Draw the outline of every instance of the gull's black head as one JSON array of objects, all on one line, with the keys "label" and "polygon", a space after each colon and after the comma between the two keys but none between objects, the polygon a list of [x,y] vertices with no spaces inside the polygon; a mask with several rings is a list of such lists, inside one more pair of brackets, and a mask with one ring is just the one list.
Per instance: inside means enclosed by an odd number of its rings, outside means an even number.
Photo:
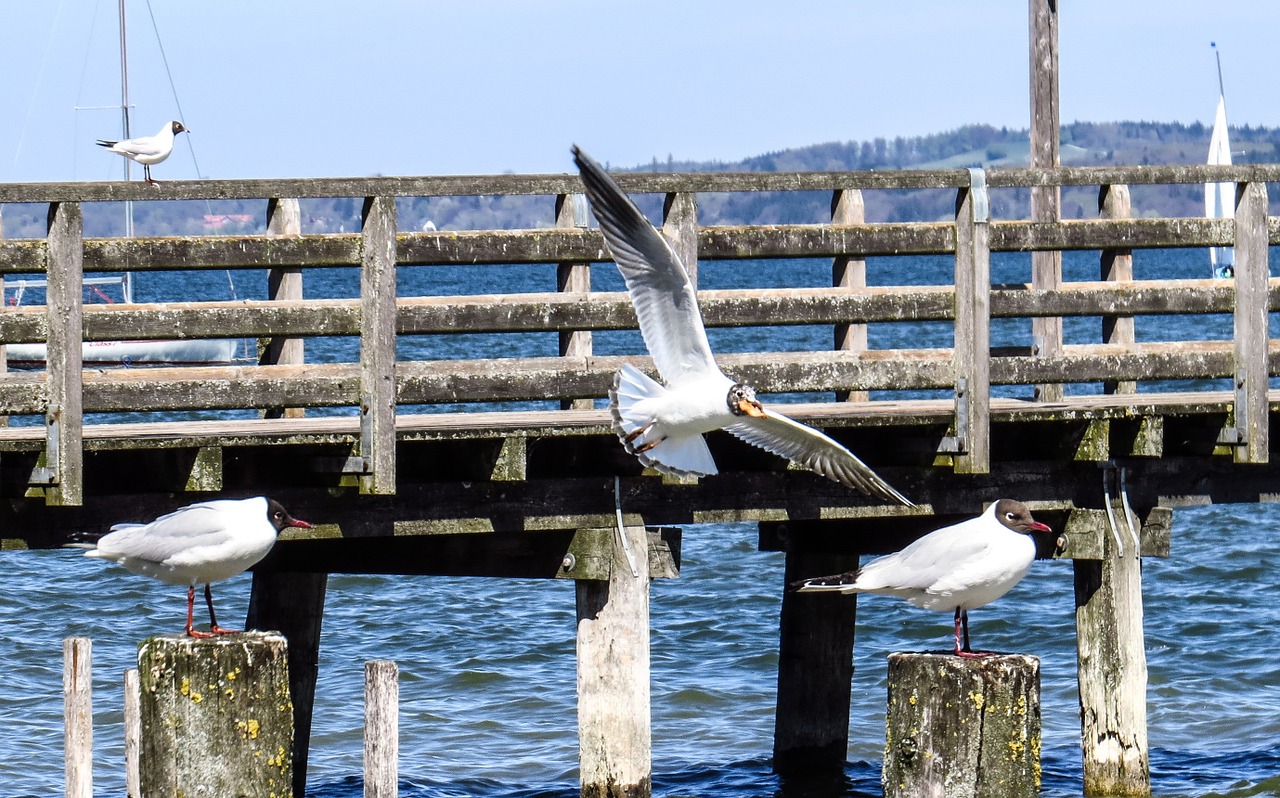
[{"label": "gull's black head", "polygon": [[171,129],[174,134],[176,134],[187,131],[186,127],[180,122],[175,120],[171,122]]}]

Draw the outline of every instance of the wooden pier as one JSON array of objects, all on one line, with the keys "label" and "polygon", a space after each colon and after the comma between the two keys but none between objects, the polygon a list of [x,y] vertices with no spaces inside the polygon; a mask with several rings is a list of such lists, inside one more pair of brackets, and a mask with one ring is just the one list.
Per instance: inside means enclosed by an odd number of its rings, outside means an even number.
[{"label": "wooden pier", "polygon": [[[601,633],[646,652],[648,595],[625,582],[678,575],[680,526],[710,522],[758,522],[762,549],[788,551],[788,578],[847,569],[852,557],[886,551],[1003,496],[1019,498],[1066,537],[1076,568],[1082,699],[1100,704],[1084,717],[1086,786],[1140,793],[1146,784],[1145,667],[1140,624],[1118,622],[1141,610],[1137,555],[1166,555],[1172,506],[1201,503],[1272,501],[1280,494],[1271,428],[1280,412],[1280,345],[1270,339],[1269,314],[1280,308],[1280,282],[1269,277],[1268,246],[1280,243],[1280,218],[1269,216],[1267,183],[1280,181],[1280,166],[1159,166],[834,173],[622,174],[624,190],[664,196],[663,230],[692,264],[734,259],[769,272],[798,257],[832,260],[829,284],[699,292],[708,327],[830,325],[831,349],[725,354],[722,365],[763,392],[808,394],[787,413],[839,438],[919,506],[886,506],[722,435],[710,438],[722,474],[694,481],[645,473],[612,434],[601,400],[619,364],[646,357],[594,354],[592,332],[636,327],[626,295],[592,290],[589,263],[608,260],[601,236],[583,216],[577,177],[567,175],[0,185],[0,203],[47,203],[48,238],[0,241],[0,276],[41,275],[49,280],[48,304],[0,312],[0,343],[48,342],[47,370],[0,372],[0,414],[36,420],[0,428],[0,539],[5,549],[60,546],[70,534],[149,517],[210,496],[272,495],[318,528],[289,531],[255,573],[250,625],[287,634],[298,732],[295,779],[303,778],[326,574],[345,572],[458,574],[578,579],[580,673],[582,750],[616,744],[615,730],[589,704],[600,683],[647,711],[647,679],[591,654]],[[849,684],[839,667],[852,653],[851,599],[797,609],[784,598],[776,762],[844,762]],[[98,239],[83,237],[83,202],[266,198],[269,218],[263,235]],[[267,269],[269,300],[84,305],[80,284],[86,272]],[[397,227],[396,197],[546,195],[553,210],[538,229],[413,232]],[[83,340],[247,337],[261,341],[259,363],[191,368],[83,369]],[[512,264],[546,273],[546,291],[523,294],[399,296],[396,271],[411,266]],[[700,225],[699,193],[825,192],[832,218],[788,225]],[[1239,197],[1235,221],[1130,216],[1128,185],[1235,181]],[[1235,280],[1132,280],[1132,249],[1235,245]],[[1025,284],[992,284],[991,253],[1097,251],[1099,279],[1063,283],[1060,270]],[[536,336],[559,334],[560,355],[535,357],[476,351],[466,359],[416,360],[397,357],[397,341],[466,331],[504,335],[504,352],[534,351]],[[956,216],[932,223],[866,223],[857,212],[867,191],[952,191]],[[1018,207],[1028,188],[1097,186],[1099,218],[1064,221],[993,218],[991,207]],[[867,256],[942,255],[955,262],[947,285],[867,285]],[[1135,316],[1233,314],[1230,340],[1135,341]],[[333,196],[363,198],[363,231],[351,234],[301,234],[297,200]],[[869,349],[866,326],[927,321],[953,326],[951,347]],[[1064,342],[1060,324],[1038,324],[1024,345],[992,347],[992,320],[1056,321],[1073,316],[1098,320],[1094,340]],[[359,296],[304,300],[307,269],[359,269]],[[357,336],[360,356],[349,363],[308,361],[307,338]],[[628,760],[647,784],[647,722],[627,732]],[[115,422],[135,410],[172,413],[171,420]],[[241,411],[237,418],[178,420],[190,411]],[[632,571],[618,540],[649,548]],[[796,651],[817,629],[829,651]],[[1103,680],[1129,685],[1122,696],[1102,690]],[[1090,739],[1121,743],[1093,751]]]}]

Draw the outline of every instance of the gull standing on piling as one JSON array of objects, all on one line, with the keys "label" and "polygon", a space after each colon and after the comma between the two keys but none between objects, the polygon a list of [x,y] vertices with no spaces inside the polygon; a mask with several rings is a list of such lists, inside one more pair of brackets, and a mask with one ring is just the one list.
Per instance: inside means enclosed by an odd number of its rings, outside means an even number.
[{"label": "gull standing on piling", "polygon": [[160,163],[167,159],[172,152],[176,134],[187,130],[181,122],[172,119],[153,136],[138,137],[122,140],[97,140],[97,144],[138,163],[144,165],[144,178],[146,183],[155,185],[158,181],[152,180],[149,169],[151,165]]},{"label": "gull standing on piling", "polygon": [[[276,541],[279,532],[289,527],[311,528],[311,524],[294,518],[276,501],[261,497],[239,500],[216,500],[188,505],[146,524],[126,523],[113,525],[110,532],[96,541],[96,547],[86,546],[85,556],[111,560],[136,573],[152,577],[170,584],[188,586],[186,635],[199,638],[235,633],[217,626],[209,583],[237,576],[264,558]],[[211,623],[209,634],[193,629],[195,585],[203,585]]]},{"label": "gull standing on piling", "polygon": [[1022,580],[1035,557],[1037,548],[1031,533],[1050,533],[1050,527],[1035,520],[1025,504],[1011,499],[1001,499],[993,504],[980,516],[931,532],[900,551],[877,559],[856,571],[804,580],[792,585],[792,589],[802,592],[874,593],[901,597],[917,607],[940,611],[955,610],[955,654],[964,657],[986,656],[970,650],[967,611],[987,604],[1001,597]]},{"label": "gull standing on piling", "polygon": [[625,448],[645,464],[665,473],[702,476],[719,473],[702,433],[723,429],[749,443],[786,458],[828,478],[878,498],[909,506],[913,504],[839,443],[823,433],[763,407],[751,386],[731,379],[716,364],[708,342],[694,288],[678,255],[597,162],[575,146],[573,152],[587,195],[613,257],[625,281],[647,347],[665,384],[660,384],[628,363],[617,372],[609,396],[614,428]]}]

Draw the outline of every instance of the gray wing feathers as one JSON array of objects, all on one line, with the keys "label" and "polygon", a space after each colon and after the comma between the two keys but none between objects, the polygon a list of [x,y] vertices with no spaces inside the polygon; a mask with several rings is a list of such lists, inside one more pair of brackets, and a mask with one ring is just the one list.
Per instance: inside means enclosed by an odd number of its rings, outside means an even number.
[{"label": "gray wing feathers", "polygon": [[728,426],[726,430],[747,442],[798,463],[828,478],[872,496],[898,502],[905,506],[913,506],[912,502],[887,483],[845,447],[818,430],[766,409],[766,418],[748,418]]},{"label": "gray wing feathers", "polygon": [[575,146],[574,155],[593,212],[630,293],[645,343],[663,379],[669,384],[687,374],[717,369],[706,336],[694,289],[681,262],[669,244],[599,164]]},{"label": "gray wing feathers", "polygon": [[211,508],[197,504],[163,516],[148,524],[118,524],[113,526],[110,533],[99,540],[97,546],[98,555],[113,558],[126,557],[162,563],[176,554],[205,545],[216,545],[226,538],[227,531],[218,512]]}]

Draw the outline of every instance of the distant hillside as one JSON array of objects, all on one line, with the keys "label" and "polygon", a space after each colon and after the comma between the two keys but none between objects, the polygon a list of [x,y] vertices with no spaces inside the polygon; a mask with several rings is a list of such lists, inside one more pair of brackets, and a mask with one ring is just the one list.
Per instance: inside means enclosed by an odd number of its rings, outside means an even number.
[{"label": "distant hillside", "polygon": [[[654,161],[628,171],[842,171],[1016,166],[1027,164],[1029,131],[974,125],[923,137],[823,143],[765,154],[737,162]],[[1061,128],[1061,155],[1064,165],[1129,165],[1202,163],[1207,153],[1210,131],[1200,123],[1119,122],[1115,123],[1074,123]],[[402,200],[399,205],[400,224],[406,229],[511,229],[549,226],[554,215],[551,197],[447,197]],[[185,235],[207,233],[259,232],[264,228],[265,201],[135,203],[136,228],[139,235]],[[830,197],[824,192],[699,195],[699,219],[706,224],[776,223],[813,223],[829,217]],[[949,218],[953,214],[954,192],[936,191],[866,191],[868,221],[911,221]],[[1133,187],[1135,214],[1194,216],[1202,214],[1203,192],[1198,185]],[[352,198],[303,202],[304,231],[310,233],[358,231],[361,202]],[[1280,128],[1232,128],[1233,159],[1238,163],[1280,163]],[[12,205],[3,208],[5,237],[44,236],[44,206]],[[87,204],[85,214],[87,236],[121,235],[123,214],[118,204]],[[1096,189],[1070,188],[1063,191],[1063,218],[1086,218],[1096,215]],[[1029,200],[1025,191],[997,190],[992,195],[992,213],[999,218],[1025,217]],[[1273,208],[1280,204],[1280,192],[1272,192]]]}]

